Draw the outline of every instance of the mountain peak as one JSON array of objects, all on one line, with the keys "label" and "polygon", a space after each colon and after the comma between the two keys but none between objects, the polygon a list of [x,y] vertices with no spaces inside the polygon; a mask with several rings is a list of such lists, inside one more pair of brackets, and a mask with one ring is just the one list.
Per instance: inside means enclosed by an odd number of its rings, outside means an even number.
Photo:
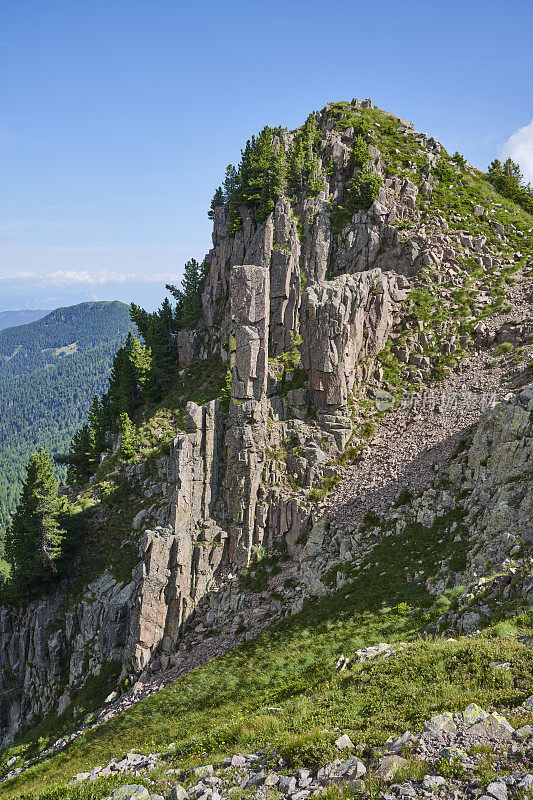
[{"label": "mountain peak", "polygon": [[[473,753],[455,753],[458,736],[526,745],[505,717],[466,705],[467,699],[518,713],[533,675],[523,648],[533,629],[522,603],[530,600],[531,431],[533,334],[531,318],[533,223],[521,182],[502,183],[502,164],[485,175],[408,122],[362,101],[330,103],[294,131],[266,127],[246,143],[238,166],[230,165],[210,207],[214,243],[202,262],[188,261],[182,288],[168,287],[175,300],[153,313],[131,306],[141,340],[130,340],[115,356],[110,384],[65,456],[71,477],[60,522],[67,546],[45,566],[47,592],[27,581],[16,563],[19,587],[1,613],[8,644],[0,649],[4,745],[15,744],[9,777],[27,789],[58,769],[82,783],[117,769],[169,767],[157,785],[167,795],[176,769],[184,770],[185,783],[215,779],[192,790],[174,786],[175,797],[230,790],[215,765],[243,769],[251,742],[264,769],[246,776],[246,787],[276,785],[283,796],[304,800],[304,793],[349,779],[391,780],[397,767],[409,769],[411,793],[434,785],[421,777],[426,768],[449,781],[455,757],[462,763],[453,791],[472,794]],[[128,746],[150,750],[149,760],[120,760],[127,726]],[[47,760],[17,777],[37,756],[35,738],[43,732]],[[360,758],[339,763],[336,752],[356,744]],[[23,726],[47,718],[27,737]],[[408,746],[412,764],[399,755]]]}]

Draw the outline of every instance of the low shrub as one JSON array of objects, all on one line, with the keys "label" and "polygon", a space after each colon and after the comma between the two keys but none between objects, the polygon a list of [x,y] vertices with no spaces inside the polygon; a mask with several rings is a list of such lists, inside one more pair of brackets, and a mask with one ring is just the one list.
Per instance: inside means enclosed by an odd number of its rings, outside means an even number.
[{"label": "low shrub", "polygon": [[319,731],[317,732],[310,732],[293,736],[277,748],[279,753],[288,763],[291,768],[296,769],[304,767],[310,768],[319,767],[333,760],[336,756],[336,752],[333,735]]}]

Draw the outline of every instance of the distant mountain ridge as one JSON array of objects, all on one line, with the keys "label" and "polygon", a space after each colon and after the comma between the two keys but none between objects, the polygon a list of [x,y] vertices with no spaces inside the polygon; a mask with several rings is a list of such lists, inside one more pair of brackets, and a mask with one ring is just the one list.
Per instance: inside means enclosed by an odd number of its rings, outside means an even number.
[{"label": "distant mountain ridge", "polygon": [[30,323],[43,317],[50,313],[49,310],[39,309],[23,310],[12,310],[0,312],[0,331],[12,327]]},{"label": "distant mountain ridge", "polygon": [[84,422],[94,395],[100,395],[106,390],[111,365],[114,355],[129,333],[136,330],[129,316],[129,307],[117,301],[84,303],[57,309],[30,323],[0,330],[0,540],[16,503],[25,466],[31,453],[43,446],[53,454],[67,448],[74,433]]},{"label": "distant mountain ridge", "polygon": [[135,329],[129,318],[129,306],[117,301],[97,301],[59,308],[39,319],[30,323],[4,329],[0,333],[0,379],[5,376],[21,375],[56,363],[60,359],[75,352],[80,353],[95,346],[111,341]]}]

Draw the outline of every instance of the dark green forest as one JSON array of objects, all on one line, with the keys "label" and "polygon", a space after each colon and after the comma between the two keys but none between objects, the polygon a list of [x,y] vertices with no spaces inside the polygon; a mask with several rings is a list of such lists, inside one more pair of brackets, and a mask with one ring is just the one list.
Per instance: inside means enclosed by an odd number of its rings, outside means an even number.
[{"label": "dark green forest", "polygon": [[[0,362],[0,539],[4,536],[8,521],[15,508],[26,466],[31,455],[41,447],[51,454],[66,451],[74,434],[86,420],[94,396],[106,392],[111,367],[115,353],[124,344],[128,332],[135,330],[126,305],[118,302],[93,302],[56,310],[37,322],[0,331],[0,354],[17,351],[17,355],[8,362]],[[64,478],[65,467],[57,466],[57,475]]]},{"label": "dark green forest", "polygon": [[0,378],[28,373],[56,363],[67,355],[83,352],[91,348],[116,339],[134,328],[130,322],[128,306],[117,301],[110,302],[89,302],[57,309],[41,319],[28,324],[8,328],[0,332]]}]

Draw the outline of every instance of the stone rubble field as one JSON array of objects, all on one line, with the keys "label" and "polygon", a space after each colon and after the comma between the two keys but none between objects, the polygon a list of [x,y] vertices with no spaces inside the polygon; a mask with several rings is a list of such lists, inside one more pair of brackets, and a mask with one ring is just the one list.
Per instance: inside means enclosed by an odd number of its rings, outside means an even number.
[{"label": "stone rubble field", "polygon": [[[253,800],[303,800],[324,795],[335,786],[363,797],[373,796],[388,800],[404,798],[426,798],[430,800],[511,800],[529,795],[533,790],[533,726],[525,725],[515,728],[501,713],[486,711],[473,702],[463,712],[438,714],[426,721],[421,735],[408,731],[379,748],[368,748],[364,743],[355,745],[347,734],[343,734],[334,742],[340,757],[318,769],[308,768],[290,770],[286,761],[269,748],[250,754],[236,754],[217,764],[207,764],[191,770],[165,769],[172,744],[165,753],[144,755],[130,751],[123,759],[113,759],[103,767],[98,766],[89,772],[77,774],[73,781],[77,784],[115,775],[148,777],[157,770],[156,783],[163,781],[167,787],[165,796],[172,800],[228,800],[245,796]],[[161,800],[164,796],[141,785],[131,783],[120,786],[109,795],[109,800]],[[493,755],[491,780],[484,781],[480,767],[489,750]],[[533,695],[515,711],[530,714],[533,710]]]}]

